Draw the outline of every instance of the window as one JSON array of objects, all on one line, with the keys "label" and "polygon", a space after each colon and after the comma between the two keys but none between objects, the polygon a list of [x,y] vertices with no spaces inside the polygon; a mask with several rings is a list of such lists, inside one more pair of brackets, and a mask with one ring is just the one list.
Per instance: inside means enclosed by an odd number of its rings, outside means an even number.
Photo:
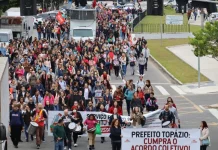
[{"label": "window", "polygon": [[73,37],[93,37],[93,33],[92,29],[74,29],[73,32]]},{"label": "window", "polygon": [[8,42],[9,41],[8,34],[6,34],[0,33],[0,42]]}]

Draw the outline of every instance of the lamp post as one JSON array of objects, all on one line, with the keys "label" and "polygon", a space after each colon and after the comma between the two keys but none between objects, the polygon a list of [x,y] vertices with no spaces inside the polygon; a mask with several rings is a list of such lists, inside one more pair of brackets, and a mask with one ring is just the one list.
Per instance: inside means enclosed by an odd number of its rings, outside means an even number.
[{"label": "lamp post", "polygon": [[[200,88],[201,79],[200,68],[200,52],[198,52],[198,88]],[[201,10],[201,14],[200,12],[201,16],[201,28],[204,29],[204,13],[202,8]]]}]

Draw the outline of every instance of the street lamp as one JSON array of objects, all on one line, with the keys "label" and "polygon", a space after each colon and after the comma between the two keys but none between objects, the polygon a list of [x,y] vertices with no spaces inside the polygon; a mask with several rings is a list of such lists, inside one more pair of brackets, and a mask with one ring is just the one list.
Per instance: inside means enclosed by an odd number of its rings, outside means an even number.
[{"label": "street lamp", "polygon": [[[198,53],[198,88],[200,88],[201,79],[200,66],[200,50]],[[200,12],[201,16],[201,28],[204,29],[204,16],[203,7],[201,10],[201,14]]]}]

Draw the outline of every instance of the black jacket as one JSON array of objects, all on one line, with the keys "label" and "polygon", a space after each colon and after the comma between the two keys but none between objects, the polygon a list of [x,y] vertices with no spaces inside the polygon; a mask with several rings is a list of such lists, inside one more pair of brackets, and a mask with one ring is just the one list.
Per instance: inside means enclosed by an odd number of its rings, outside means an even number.
[{"label": "black jacket", "polygon": [[113,140],[115,142],[116,140],[116,142],[120,141],[121,143],[121,136],[120,138],[121,132],[121,128],[120,127],[116,128],[115,127],[111,127],[110,130],[110,137],[113,143]]},{"label": "black jacket", "polygon": [[[112,114],[109,119],[109,125],[111,125],[111,124],[114,119],[114,114]],[[117,114],[117,119],[118,119],[120,124],[124,124],[123,123],[121,116]]]},{"label": "black jacket", "polygon": [[131,102],[131,107],[133,108],[134,107],[138,107],[142,108],[141,100],[139,99],[133,99]]},{"label": "black jacket", "polygon": [[171,123],[175,123],[175,119],[174,115],[170,110],[168,111],[165,110],[161,112],[159,118],[161,121],[162,119],[162,123],[167,122],[165,121],[170,121]]},{"label": "black jacket", "polygon": [[30,116],[31,118],[31,112],[29,111],[25,111],[27,112],[23,112],[23,119],[25,124],[28,125],[29,125],[31,121]]}]

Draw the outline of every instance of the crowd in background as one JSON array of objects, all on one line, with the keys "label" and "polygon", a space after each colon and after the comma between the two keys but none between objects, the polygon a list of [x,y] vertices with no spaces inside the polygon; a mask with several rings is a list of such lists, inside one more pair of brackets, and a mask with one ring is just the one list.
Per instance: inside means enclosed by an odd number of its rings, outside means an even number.
[{"label": "crowd in background", "polygon": [[[10,111],[10,116],[11,138],[16,149],[19,142],[22,142],[21,135],[21,130],[25,129],[26,143],[30,140],[34,140],[34,136],[28,134],[27,130],[31,122],[34,121],[39,125],[36,131],[36,145],[39,150],[41,142],[46,140],[44,131],[47,127],[47,119],[49,111],[59,111],[64,110],[65,115],[58,123],[54,129],[55,149],[64,146],[70,150],[72,148],[71,141],[72,132],[71,134],[66,127],[61,125],[71,122],[78,124],[82,124],[82,119],[79,111],[94,111],[107,112],[114,115],[110,116],[111,134],[112,146],[113,150],[120,150],[121,146],[121,129],[120,124],[127,124],[120,119],[123,114],[123,102],[125,101],[127,108],[127,114],[133,121],[132,126],[136,128],[141,127],[144,121],[143,113],[157,110],[158,106],[154,91],[150,81],[144,79],[144,72],[148,70],[148,60],[150,53],[147,45],[147,41],[143,38],[135,38],[131,39],[131,11],[120,10],[119,12],[112,12],[112,10],[103,7],[98,9],[97,20],[97,36],[95,40],[77,41],[69,37],[69,23],[61,26],[56,24],[55,20],[48,20],[37,27],[38,37],[35,37],[32,41],[23,39],[12,40],[8,46],[2,45],[1,49],[5,49],[5,53],[1,52],[1,55],[8,56],[10,65],[9,70]],[[114,92],[111,85],[111,77],[114,76],[118,79],[119,73],[124,81],[128,69],[134,76],[136,67],[138,67],[140,76],[136,83],[132,80],[127,80],[125,86],[118,86]],[[89,129],[93,128],[97,122],[94,115],[90,115],[87,119],[84,124]],[[89,150],[94,149],[95,141],[95,135],[92,131],[88,134],[89,142]],[[176,107],[171,97],[164,108],[167,112],[171,108],[176,114]],[[74,146],[78,147],[77,140],[79,134],[73,133],[73,138]],[[104,138],[101,138],[101,142],[104,143]],[[69,115],[68,110],[73,112]],[[178,120],[178,116],[175,116]]]}]

